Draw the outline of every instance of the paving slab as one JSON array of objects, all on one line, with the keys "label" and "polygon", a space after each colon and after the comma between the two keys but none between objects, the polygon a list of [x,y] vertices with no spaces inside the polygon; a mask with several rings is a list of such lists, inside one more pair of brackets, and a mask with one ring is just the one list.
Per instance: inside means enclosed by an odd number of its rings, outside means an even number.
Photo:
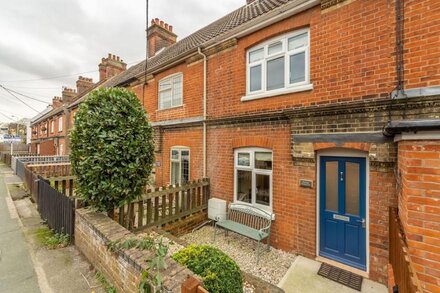
[{"label": "paving slab", "polygon": [[[300,256],[298,256],[284,277],[278,285],[280,288],[284,289],[286,293],[332,293],[336,292],[341,293],[360,293],[357,291],[318,275],[317,273],[322,263]],[[386,293],[388,292],[387,288],[383,285],[364,278],[362,286],[362,293]]]},{"label": "paving slab", "polygon": [[0,293],[7,293],[11,292],[18,293],[25,293],[41,292],[38,283],[38,281],[23,233],[21,229],[20,222],[14,209],[12,201],[8,194],[5,182],[4,183],[5,176],[9,176],[9,172],[3,165],[1,169],[0,178]]}]

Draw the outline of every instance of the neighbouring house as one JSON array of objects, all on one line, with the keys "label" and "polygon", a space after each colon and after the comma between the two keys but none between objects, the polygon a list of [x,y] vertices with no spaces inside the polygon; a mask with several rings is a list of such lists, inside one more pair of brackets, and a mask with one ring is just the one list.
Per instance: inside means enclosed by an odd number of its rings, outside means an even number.
[{"label": "neighbouring house", "polygon": [[91,90],[107,85],[111,79],[126,70],[126,65],[120,57],[109,53],[107,58],[102,58],[99,68],[100,80],[95,84],[91,78],[84,77],[80,76],[76,82],[76,89],[63,88],[62,97],[54,97],[52,101],[52,105],[32,119],[31,124],[32,135],[31,140],[31,152],[43,155],[64,155],[70,153],[68,132],[73,126],[75,113],[79,105]]},{"label": "neighbouring house", "polygon": [[[100,86],[124,86],[134,91],[145,108],[155,130],[156,156],[155,181],[158,186],[181,183],[205,177],[210,178],[211,196],[231,202],[242,202],[274,212],[271,245],[347,269],[379,282],[387,283],[389,254],[389,207],[397,207],[410,259],[422,288],[427,292],[440,291],[440,29],[440,2],[435,0],[337,0],[248,0],[244,6],[179,41],[171,26],[158,19],[153,20],[148,30],[148,59],[116,75]],[[72,112],[87,95],[85,94],[67,107]]]}]

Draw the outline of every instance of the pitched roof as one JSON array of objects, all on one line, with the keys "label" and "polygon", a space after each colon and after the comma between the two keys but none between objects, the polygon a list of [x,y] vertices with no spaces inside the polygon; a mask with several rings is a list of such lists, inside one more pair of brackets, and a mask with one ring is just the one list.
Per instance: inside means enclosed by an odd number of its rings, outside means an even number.
[{"label": "pitched roof", "polygon": [[[131,67],[122,73],[96,85],[94,88],[103,87],[112,87],[120,85],[134,78],[145,71],[145,62],[148,61],[148,72],[152,72],[166,65],[171,60],[176,58],[183,57],[199,47],[204,45],[211,41],[221,41],[224,36],[229,32],[240,29],[240,27],[252,21],[258,22],[259,18],[276,9],[282,9],[286,4],[290,3],[294,5],[304,4],[305,0],[255,0],[253,3],[245,5],[232,12],[195,32],[163,50],[158,54]],[[88,96],[88,91],[80,97],[76,99],[73,103],[68,106],[70,108],[82,102]]]},{"label": "pitched roof", "polygon": [[[242,25],[263,15],[290,2],[295,2],[292,0],[255,0],[252,4],[245,5],[197,31],[165,49],[157,55],[148,59],[148,71],[154,71],[167,63],[171,59],[177,58],[184,55],[214,39],[218,38],[234,29],[238,29]],[[146,60],[140,63],[131,67],[126,71],[116,77],[113,81],[111,86],[115,86],[125,82],[144,72]]]}]

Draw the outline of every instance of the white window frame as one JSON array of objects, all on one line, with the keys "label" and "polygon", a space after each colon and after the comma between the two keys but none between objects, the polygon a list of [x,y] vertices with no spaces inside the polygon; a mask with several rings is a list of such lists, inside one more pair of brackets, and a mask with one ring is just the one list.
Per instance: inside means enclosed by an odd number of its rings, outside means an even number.
[{"label": "white window frame", "polygon": [[[158,82],[158,110],[163,110],[170,109],[182,106],[183,104],[184,81],[184,78],[183,73],[179,72],[168,76],[162,79]],[[180,104],[173,105],[173,100],[174,90],[173,86],[174,82],[173,82],[175,78],[177,78],[180,77],[181,79],[181,86],[182,90],[181,91],[181,95]],[[168,107],[164,108],[160,105],[162,105],[161,100],[161,93],[168,90],[171,90],[171,107]],[[171,83],[171,87],[168,89],[164,90],[160,90],[160,87],[162,83],[169,81],[170,79]]]},{"label": "white window frame", "polygon": [[[246,55],[246,96],[242,97],[240,101],[245,101],[268,97],[290,93],[311,90],[313,89],[313,84],[310,83],[310,28],[303,28],[290,33],[273,38],[265,42],[247,50]],[[284,88],[282,88],[271,90],[267,90],[267,62],[281,57],[284,57],[284,68],[285,72],[284,77]],[[305,52],[305,81],[298,82],[291,84],[290,81],[290,56]],[[262,69],[261,76],[262,81],[261,90],[250,92],[250,74],[251,68],[260,65]],[[308,42],[307,46],[306,46],[288,51],[288,40],[293,37],[306,33],[307,32]],[[262,49],[263,49],[264,54],[263,59],[250,63],[250,53]],[[268,50],[270,45],[277,43],[278,42],[282,42],[282,51],[269,56]]]},{"label": "white window frame", "polygon": [[63,130],[63,118],[62,116],[58,118],[58,132],[62,132]]},{"label": "white window frame", "polygon": [[[172,183],[172,163],[174,162],[178,162],[179,164],[179,184],[182,184],[182,168],[181,163],[182,165],[181,152],[184,151],[188,151],[188,159],[189,163],[188,168],[188,182],[190,182],[191,174],[191,154],[190,149],[189,147],[181,146],[175,146],[170,149],[170,174],[169,181],[171,185]],[[177,150],[179,154],[179,158],[176,160],[172,158],[172,152]]]},{"label": "white window frame", "polygon": [[[234,202],[241,203],[254,206],[263,210],[272,211],[273,207],[273,171],[274,167],[273,156],[273,152],[271,149],[261,148],[239,148],[234,150]],[[252,186],[251,203],[244,202],[238,200],[237,191],[237,181],[238,183],[237,172],[239,170],[252,172]],[[257,174],[269,176],[270,180],[269,201],[269,206],[263,205],[256,203],[256,176]],[[272,170],[260,169],[255,169],[255,152],[270,152],[272,155]],[[250,166],[242,166],[238,165],[238,153],[248,153],[250,156]]]}]

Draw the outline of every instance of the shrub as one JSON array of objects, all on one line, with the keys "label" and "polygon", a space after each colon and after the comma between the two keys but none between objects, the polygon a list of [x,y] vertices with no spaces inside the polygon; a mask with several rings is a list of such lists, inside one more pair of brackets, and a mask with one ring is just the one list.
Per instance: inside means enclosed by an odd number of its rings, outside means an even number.
[{"label": "shrub", "polygon": [[185,266],[196,274],[202,277],[205,289],[212,293],[239,293],[243,292],[243,280],[239,266],[227,255],[218,249],[207,245],[191,245],[186,248],[181,250],[173,255],[172,258],[179,263]]},{"label": "shrub", "polygon": [[75,117],[74,128],[71,133],[71,153],[70,157],[73,171],[76,177],[76,188],[82,199],[87,203],[98,210],[111,212],[115,207],[119,207],[139,197],[146,185],[153,166],[154,154],[154,148],[152,138],[152,128],[148,121],[147,115],[134,93],[122,88],[109,88],[92,91],[86,100],[81,105]]}]

